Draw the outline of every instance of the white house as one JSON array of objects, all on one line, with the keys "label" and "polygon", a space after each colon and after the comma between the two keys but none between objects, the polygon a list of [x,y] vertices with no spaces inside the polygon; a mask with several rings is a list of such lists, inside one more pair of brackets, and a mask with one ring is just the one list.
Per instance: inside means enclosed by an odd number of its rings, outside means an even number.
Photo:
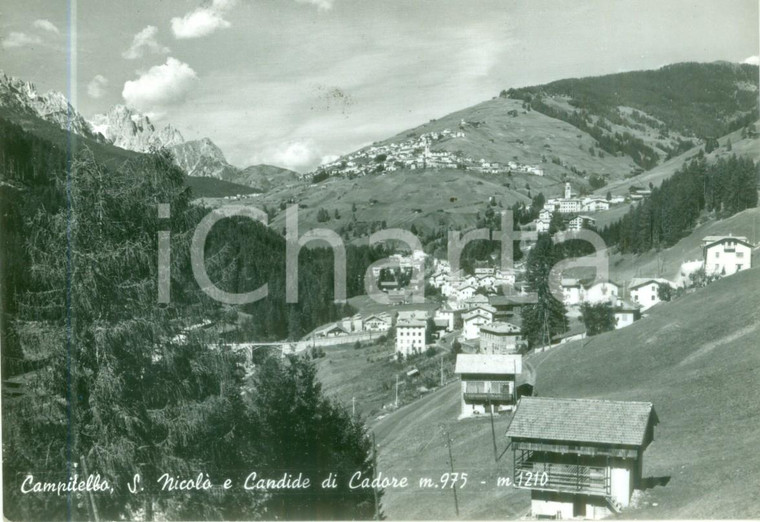
[{"label": "white house", "polygon": [[459,353],[456,360],[455,373],[460,376],[461,384],[461,412],[459,418],[469,417],[475,414],[484,414],[490,411],[496,412],[502,410],[512,409],[516,401],[516,393],[515,382],[517,377],[522,371],[522,356],[517,354],[501,354],[497,355],[475,354],[465,354]]},{"label": "white house", "polygon": [[548,212],[552,213],[558,210],[560,204],[561,198],[551,198],[547,199],[544,205],[543,209],[548,211]]},{"label": "white house", "polygon": [[729,235],[727,236],[706,236],[702,241],[705,265],[705,271],[706,275],[731,275],[741,270],[751,268],[751,256],[752,244],[748,241],[746,237]]},{"label": "white house", "polygon": [[539,212],[539,216],[536,221],[536,231],[539,233],[545,233],[549,231],[552,216],[552,212],[545,208]]},{"label": "white house", "polygon": [[515,353],[518,348],[518,344],[521,340],[521,329],[516,325],[506,322],[500,321],[482,325],[480,328],[480,353],[487,354],[504,354]]},{"label": "white house", "polygon": [[564,305],[570,306],[580,304],[582,300],[581,285],[578,279],[570,278],[563,278],[561,281],[561,286],[564,297]]},{"label": "white house", "polygon": [[515,272],[506,272],[499,270],[494,276],[494,287],[505,285],[509,285],[510,286],[514,285],[516,278]]},{"label": "white house", "polygon": [[581,200],[574,198],[568,199],[561,199],[559,202],[559,213],[577,213],[581,211]]},{"label": "white house", "polygon": [[615,328],[618,329],[623,328],[632,324],[636,321],[640,319],[640,306],[621,300],[619,300],[617,304],[613,308],[615,319]]},{"label": "white house", "polygon": [[405,312],[399,312],[396,323],[396,352],[397,356],[400,354],[406,356],[424,351],[426,335],[427,315],[426,311],[407,311]]},{"label": "white house", "polygon": [[582,301],[593,304],[605,302],[609,302],[614,304],[617,300],[620,292],[620,286],[611,281],[602,281],[584,287],[582,293]]},{"label": "white house", "polygon": [[606,199],[598,198],[588,198],[583,200],[582,205],[582,212],[596,212],[610,209],[610,203]]},{"label": "white house", "polygon": [[474,285],[469,283],[465,283],[457,288],[456,289],[456,297],[459,301],[463,301],[472,297],[475,293],[478,288]]},{"label": "white house", "polygon": [[493,320],[495,309],[489,305],[479,306],[463,314],[463,336],[465,340],[469,340],[477,338],[480,332],[480,326],[493,322]]},{"label": "white house", "polygon": [[646,310],[662,301],[659,296],[661,287],[667,287],[672,288],[670,281],[660,278],[635,278],[631,280],[629,288],[629,295],[631,300],[635,303],[640,305],[642,311]]},{"label": "white house", "polygon": [[445,306],[437,310],[434,317],[435,320],[445,320],[447,323],[446,331],[453,331],[455,327],[457,321],[457,317],[461,316],[463,309],[455,308],[449,305],[445,305]]},{"label": "white house", "polygon": [[464,306],[469,310],[476,308],[476,307],[489,304],[489,298],[481,294],[477,294],[464,301]]},{"label": "white house", "polygon": [[391,325],[391,318],[387,313],[383,312],[378,314],[371,314],[364,318],[363,327],[364,331],[374,331],[383,332],[389,330]]},{"label": "white house", "polygon": [[496,279],[494,275],[489,274],[487,275],[481,275],[477,276],[477,284],[479,288],[491,289],[494,285]]},{"label": "white house", "polygon": [[569,221],[568,226],[568,230],[578,231],[584,229],[588,229],[595,228],[596,224],[596,220],[588,216],[581,215],[575,217]]}]

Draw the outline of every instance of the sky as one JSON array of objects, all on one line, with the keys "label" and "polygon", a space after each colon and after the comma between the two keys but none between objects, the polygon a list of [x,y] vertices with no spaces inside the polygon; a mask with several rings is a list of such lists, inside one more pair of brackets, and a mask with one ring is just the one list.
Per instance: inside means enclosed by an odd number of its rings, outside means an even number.
[{"label": "sky", "polygon": [[222,149],[231,164],[242,167],[263,162],[306,172],[324,161],[498,95],[502,89],[544,83],[558,79],[654,68],[683,61],[711,62],[717,60],[758,63],[759,23],[758,0],[522,0],[129,0],[4,0],[0,8],[0,68],[7,74],[33,82],[40,91],[62,91],[86,118],[105,111],[114,104],[125,104],[151,116],[158,127],[170,122],[187,140],[208,137]]}]

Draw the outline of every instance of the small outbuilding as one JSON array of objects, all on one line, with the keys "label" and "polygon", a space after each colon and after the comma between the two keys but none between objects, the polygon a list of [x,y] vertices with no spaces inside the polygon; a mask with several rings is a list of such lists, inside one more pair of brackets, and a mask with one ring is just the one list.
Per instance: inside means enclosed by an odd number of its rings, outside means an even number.
[{"label": "small outbuilding", "polygon": [[629,505],[633,490],[640,487],[643,467],[643,453],[654,438],[654,428],[659,422],[652,403],[639,402],[539,397],[522,397],[519,401],[511,423],[506,434],[513,450],[515,487],[531,490],[531,515],[535,517],[599,519],[620,511]]}]

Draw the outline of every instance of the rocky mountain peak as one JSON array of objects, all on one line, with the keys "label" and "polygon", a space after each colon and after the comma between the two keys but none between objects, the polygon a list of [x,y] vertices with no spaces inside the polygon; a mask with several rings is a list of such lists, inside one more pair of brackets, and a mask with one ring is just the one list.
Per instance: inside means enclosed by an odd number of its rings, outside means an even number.
[{"label": "rocky mountain peak", "polygon": [[45,94],[40,94],[32,82],[20,80],[2,73],[0,77],[0,107],[33,114],[44,120],[48,121],[65,130],[70,130],[77,134],[88,137],[94,137],[89,124],[82,115],[78,113],[63,94],[55,91],[51,91]]},{"label": "rocky mountain peak", "polygon": [[100,134],[109,142],[119,147],[140,152],[146,152],[152,147],[169,147],[183,143],[184,139],[178,130],[167,124],[158,131],[148,116],[122,105],[114,105],[104,114],[95,115],[90,121],[93,131]]}]

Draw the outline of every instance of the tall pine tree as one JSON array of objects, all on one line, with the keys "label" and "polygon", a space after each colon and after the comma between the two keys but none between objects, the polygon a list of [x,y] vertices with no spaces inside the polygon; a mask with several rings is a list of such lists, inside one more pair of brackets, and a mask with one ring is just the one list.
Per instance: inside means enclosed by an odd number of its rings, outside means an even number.
[{"label": "tall pine tree", "polygon": [[527,277],[531,287],[537,296],[537,303],[524,307],[522,318],[524,335],[532,347],[549,343],[552,336],[567,330],[568,326],[565,307],[563,303],[554,298],[550,291],[550,272],[552,268],[560,259],[560,252],[548,234],[539,234],[537,242],[530,252],[527,261]]}]

